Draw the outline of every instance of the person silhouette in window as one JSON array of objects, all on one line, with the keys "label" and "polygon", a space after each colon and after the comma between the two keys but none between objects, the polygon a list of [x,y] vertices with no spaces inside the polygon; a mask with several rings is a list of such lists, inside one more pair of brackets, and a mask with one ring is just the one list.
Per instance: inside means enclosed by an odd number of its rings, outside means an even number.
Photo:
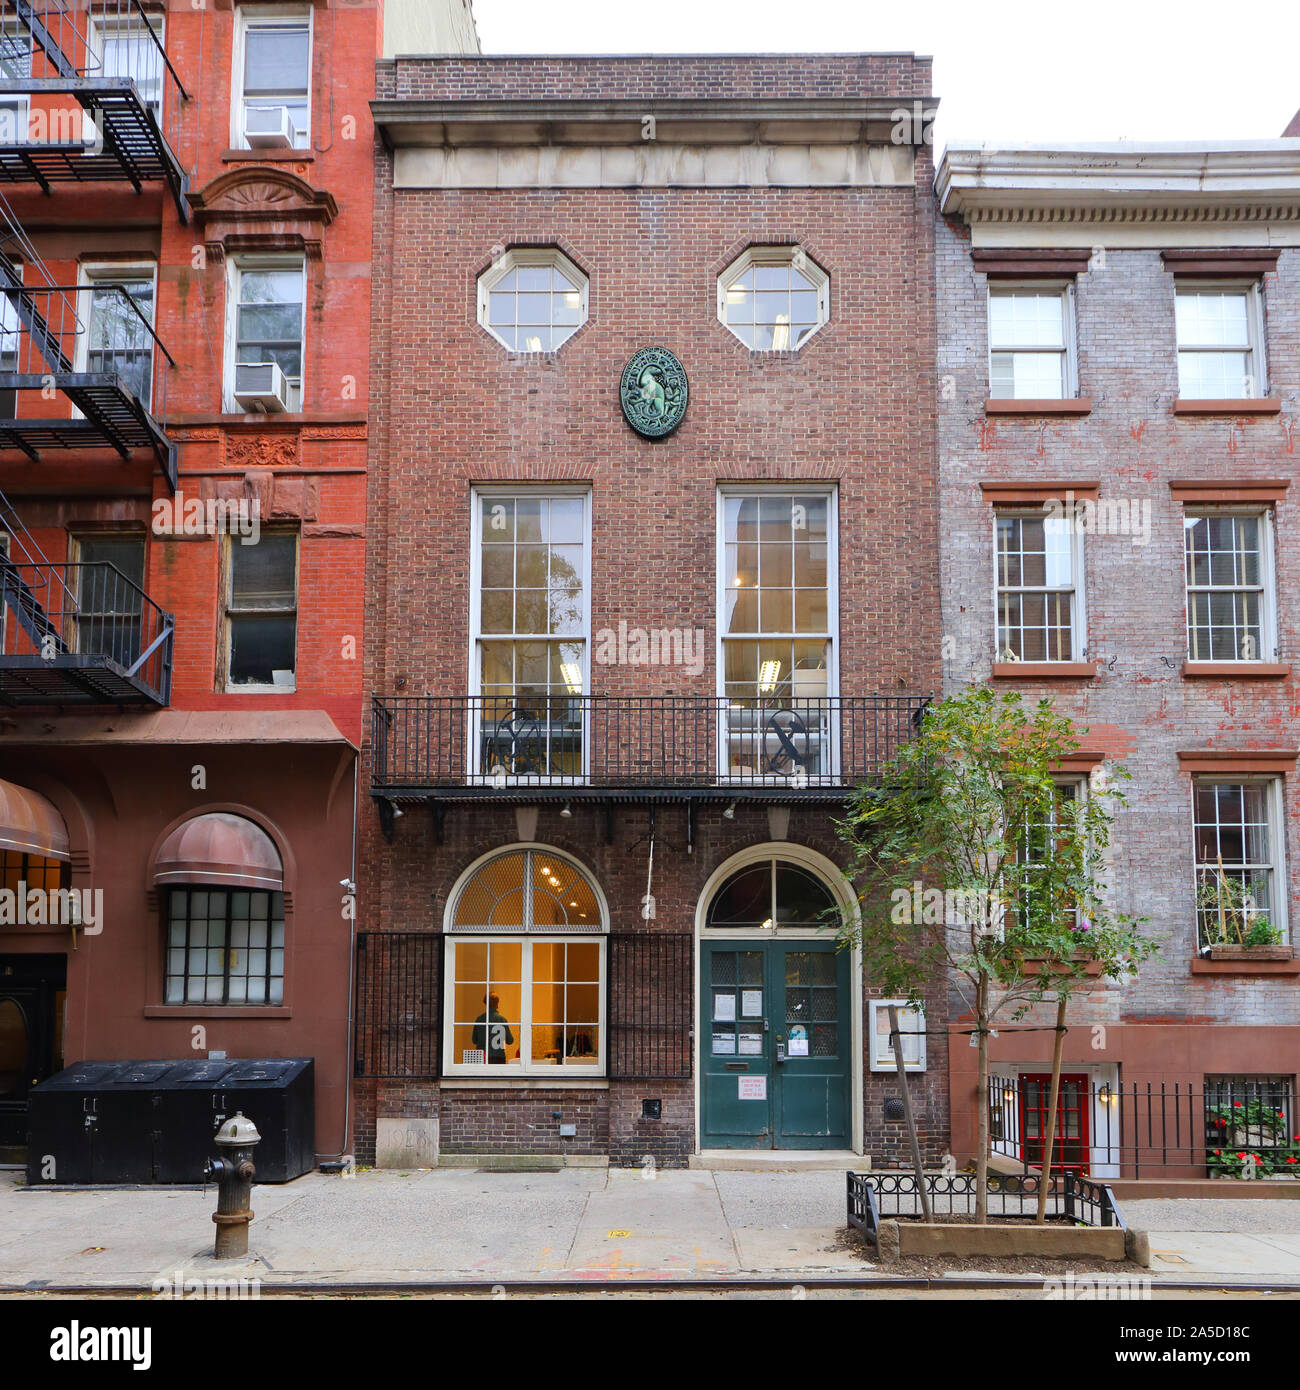
[{"label": "person silhouette in window", "polygon": [[472,1032],[472,1043],[474,1048],[486,1051],[489,1064],[504,1064],[507,1060],[507,1048],[515,1043],[515,1039],[507,1020],[498,1010],[499,997],[495,992],[483,999],[487,1009],[477,1017]]}]

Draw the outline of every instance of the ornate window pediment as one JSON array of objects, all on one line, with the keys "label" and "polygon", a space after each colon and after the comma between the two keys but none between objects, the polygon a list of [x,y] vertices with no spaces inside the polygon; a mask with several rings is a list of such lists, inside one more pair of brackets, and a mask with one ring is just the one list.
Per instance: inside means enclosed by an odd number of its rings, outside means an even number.
[{"label": "ornate window pediment", "polygon": [[237,167],[218,176],[200,191],[189,196],[195,217],[210,253],[220,255],[253,252],[302,252],[316,260],[321,256],[323,231],[337,216],[337,205],[331,193],[316,189],[299,176],[278,168],[263,165]]}]

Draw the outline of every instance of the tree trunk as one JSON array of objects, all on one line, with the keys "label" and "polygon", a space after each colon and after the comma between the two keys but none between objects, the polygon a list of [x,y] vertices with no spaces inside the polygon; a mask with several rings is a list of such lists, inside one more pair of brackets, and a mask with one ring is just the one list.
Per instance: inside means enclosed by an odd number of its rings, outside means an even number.
[{"label": "tree trunk", "polygon": [[988,1224],[988,1170],[989,1126],[988,1105],[989,1081],[988,1016],[988,976],[980,975],[976,997],[976,1023],[978,1042],[977,1113],[977,1149],[975,1161],[976,1202],[975,1217],[977,1224]]},{"label": "tree trunk", "polygon": [[1051,1178],[1051,1167],[1057,1119],[1067,1000],[1066,996],[1059,994],[1057,1013],[1048,1115],[1039,1185],[1036,1219],[1036,1224],[1045,1224],[1048,1189]]},{"label": "tree trunk", "polygon": [[891,1045],[894,1053],[917,1186],[917,1193],[924,1221],[929,1225],[933,1219],[921,1156],[918,1137],[910,1100],[910,1092],[904,1059],[896,1005],[891,1004],[888,1008],[890,1027]]}]

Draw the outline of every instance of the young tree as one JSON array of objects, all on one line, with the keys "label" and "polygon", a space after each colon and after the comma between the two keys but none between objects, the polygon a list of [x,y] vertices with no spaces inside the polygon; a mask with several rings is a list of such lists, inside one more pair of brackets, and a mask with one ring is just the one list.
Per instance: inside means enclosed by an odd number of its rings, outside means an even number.
[{"label": "young tree", "polygon": [[942,978],[954,981],[974,1018],[978,1049],[977,1222],[987,1221],[989,1030],[1001,1016],[1019,1018],[1046,996],[1065,1001],[1097,965],[1111,978],[1132,975],[1156,947],[1141,931],[1142,920],[1110,908],[1103,876],[1115,805],[1124,799],[1113,779],[1128,777],[1122,768],[1094,778],[1090,794],[1075,798],[1058,780],[1064,760],[1080,746],[1076,729],[1047,699],[1027,708],[1018,695],[976,686],[927,708],[918,737],[900,748],[883,770],[880,784],[858,787],[836,829],[849,854],[845,872],[861,906],[859,924],[841,923],[841,937],[860,943],[865,976],[891,993],[919,1006],[925,987]]}]

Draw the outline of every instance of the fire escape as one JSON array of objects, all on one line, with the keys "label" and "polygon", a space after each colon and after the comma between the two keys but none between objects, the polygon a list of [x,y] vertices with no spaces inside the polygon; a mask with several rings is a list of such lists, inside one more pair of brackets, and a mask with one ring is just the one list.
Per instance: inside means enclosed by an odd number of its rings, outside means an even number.
[{"label": "fire escape", "polygon": [[[186,179],[165,130],[175,128],[184,94],[152,20],[137,0],[0,0],[0,183],[33,185],[48,195],[57,181],[127,182],[138,193],[146,182],[165,182],[183,221],[187,218]],[[14,450],[33,468],[47,461],[51,451],[111,450],[124,461],[147,449],[174,492],[177,482],[176,446],[163,427],[168,374],[175,362],[153,327],[153,286],[101,279],[62,285],[51,275],[6,198],[0,192],[0,458]],[[165,705],[169,700],[173,622],[130,576],[108,560],[51,564],[7,497],[0,498],[0,706]]]}]

